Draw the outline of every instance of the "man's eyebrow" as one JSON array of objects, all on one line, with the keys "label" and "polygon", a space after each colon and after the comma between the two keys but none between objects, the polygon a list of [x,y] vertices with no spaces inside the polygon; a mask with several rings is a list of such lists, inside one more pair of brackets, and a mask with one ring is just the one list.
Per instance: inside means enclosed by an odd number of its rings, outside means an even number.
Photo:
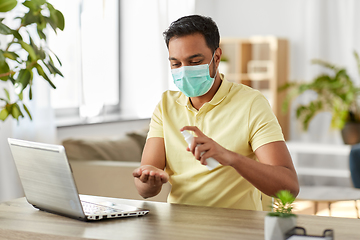
[{"label": "man's eyebrow", "polygon": [[[204,57],[204,55],[200,53],[192,55],[187,58],[188,60],[191,59],[198,57]],[[169,60],[179,60],[177,58],[173,57],[169,57]]]}]

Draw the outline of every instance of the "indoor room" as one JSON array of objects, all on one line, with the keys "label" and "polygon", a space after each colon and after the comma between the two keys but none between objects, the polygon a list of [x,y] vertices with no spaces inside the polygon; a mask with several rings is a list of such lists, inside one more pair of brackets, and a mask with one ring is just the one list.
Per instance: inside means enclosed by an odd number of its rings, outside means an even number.
[{"label": "indoor room", "polygon": [[[80,238],[116,239],[115,234],[124,229],[129,231],[126,239],[145,239],[145,234],[161,234],[163,239],[194,239],[221,239],[221,221],[232,221],[227,238],[264,239],[297,239],[284,234],[321,236],[342,239],[355,239],[360,233],[356,226],[360,213],[360,57],[360,17],[357,13],[360,8],[360,2],[355,0],[184,0],[180,1],[170,0],[0,0],[0,108],[0,229],[4,229],[3,234],[44,239],[56,235]],[[243,113],[250,115],[253,109],[269,109],[283,135],[266,143],[283,142],[287,148],[290,164],[281,166],[294,171],[298,187],[290,197],[291,213],[296,222],[278,237],[264,226],[269,212],[277,212],[279,196],[265,193],[256,181],[250,183],[255,190],[250,197],[260,196],[261,211],[243,208],[236,210],[212,203],[200,208],[177,209],[177,181],[196,182],[195,178],[181,178],[185,163],[175,170],[177,165],[168,159],[179,152],[193,149],[194,160],[212,151],[196,152],[196,148],[205,143],[187,142],[181,134],[179,123],[184,122],[199,127],[199,131],[189,128],[197,136],[216,141],[219,129],[235,128],[219,146],[229,151],[243,136],[236,137],[245,122],[236,120],[245,102],[229,102],[222,115],[206,112],[198,123],[198,114],[216,99],[216,95],[198,108],[194,99],[211,93],[218,80],[220,90],[225,88],[224,82],[252,90],[268,101]],[[28,144],[18,140],[58,146],[70,168],[69,175],[78,193],[86,197],[99,196],[117,200],[116,204],[131,203],[144,210],[138,214],[146,215],[131,223],[131,219],[109,219],[101,223],[104,230],[75,220],[70,234],[63,230],[72,223],[64,220],[60,229],[55,229],[51,214],[43,217],[49,219],[49,231],[35,224],[42,219],[26,201],[27,193],[19,169],[13,158],[30,155],[25,151],[14,154],[17,144]],[[169,26],[180,18],[193,15],[210,17],[219,29],[220,41],[208,62],[209,78],[216,79],[203,95],[186,95],[175,80],[177,58],[172,56],[175,41],[188,36],[182,33],[165,41]],[[143,152],[159,154],[164,159],[162,171],[168,177],[157,194],[144,198],[138,186],[135,170],[140,169]],[[187,102],[183,107],[196,115],[195,124],[181,116],[176,107],[164,104],[166,98],[180,92]],[[250,151],[244,156],[264,165],[281,165],[281,160],[263,162],[256,149],[264,149],[265,142],[257,148],[256,136],[262,132],[259,126],[259,133],[254,132],[247,142]],[[11,204],[25,207],[26,219],[35,222],[16,226],[20,218],[3,221],[6,211],[20,214],[20,209],[4,208]],[[153,135],[157,139],[159,125],[162,129],[164,152],[149,144]],[[215,169],[205,170],[215,175],[221,168],[230,169],[232,165],[216,159]],[[283,186],[290,186],[288,175],[275,175],[267,181],[277,180]],[[174,116],[174,122],[168,124],[157,116],[169,117],[162,111],[166,106]],[[160,215],[167,218],[169,224],[159,220],[153,228],[149,227]],[[215,209],[217,225],[208,218],[211,209]],[[182,215],[185,211],[199,213],[192,219]],[[192,230],[191,225],[204,220],[198,230]],[[243,180],[248,174],[234,167]],[[31,170],[40,171],[40,167],[27,163]],[[175,137],[170,130],[175,127],[179,130]],[[140,226],[145,231],[140,234],[134,225]],[[229,179],[223,183],[228,188],[231,184]],[[257,233],[250,236],[246,228]],[[189,227],[189,232],[176,230]],[[184,54],[185,50],[179,47],[178,53]],[[181,214],[178,220],[171,214]],[[251,219],[247,226],[244,217]],[[265,125],[270,127],[267,120],[263,119]],[[211,70],[211,64],[219,64]],[[206,125],[211,120],[214,126]],[[114,223],[119,229],[110,227]]]}]

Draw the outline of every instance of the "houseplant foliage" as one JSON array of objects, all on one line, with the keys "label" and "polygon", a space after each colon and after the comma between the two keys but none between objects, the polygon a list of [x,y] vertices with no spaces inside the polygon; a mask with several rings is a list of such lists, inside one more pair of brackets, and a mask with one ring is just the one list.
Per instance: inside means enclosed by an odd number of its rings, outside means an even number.
[{"label": "houseplant foliage", "polygon": [[282,190],[278,192],[274,198],[274,200],[272,206],[272,211],[267,214],[268,216],[287,217],[291,217],[296,216],[296,215],[292,213],[293,207],[293,202],[295,201],[295,197],[287,190]]},{"label": "houseplant foliage", "polygon": [[[359,99],[360,89],[354,85],[352,80],[347,73],[346,68],[337,66],[322,60],[314,59],[311,63],[319,65],[329,70],[330,73],[324,73],[319,75],[312,81],[308,83],[288,83],[280,88],[279,91],[288,90],[287,96],[283,104],[283,111],[287,110],[291,101],[292,100],[305,92],[310,90],[316,92],[317,98],[307,104],[301,104],[296,107],[296,118],[302,121],[303,129],[308,130],[310,122],[318,113],[327,111],[332,113],[331,127],[335,129],[342,129],[347,122],[360,122],[360,109],[358,101]],[[355,50],[354,55],[356,60],[358,69],[360,75],[360,61],[359,56]]]},{"label": "houseplant foliage", "polygon": [[[23,101],[23,92],[27,90],[30,101],[33,97],[32,90],[32,86],[35,74],[49,83],[52,88],[56,88],[49,76],[54,75],[58,75],[63,76],[56,66],[61,63],[57,56],[46,46],[47,37],[45,33],[51,29],[56,33],[59,30],[63,31],[65,24],[63,14],[52,6],[47,0],[27,0],[21,3],[16,0],[1,0],[0,7],[0,12],[5,12],[15,11],[10,15],[18,14],[13,21],[20,23],[14,30],[4,23],[4,18],[0,18],[0,35],[7,35],[3,37],[10,40],[6,43],[0,42],[0,81],[11,82],[12,88],[8,89],[4,88],[5,98],[0,98],[0,120],[4,121],[10,116],[17,120],[24,117],[24,111],[32,119],[29,110]],[[26,11],[20,12],[13,10],[18,4],[22,4]],[[53,59],[56,58],[56,65]],[[10,94],[13,90],[15,94]],[[12,95],[16,96],[14,100]]]},{"label": "houseplant foliage", "polygon": [[272,211],[268,213],[265,217],[264,226],[264,232],[265,240],[278,240],[285,239],[285,234],[296,226],[296,215],[292,213],[293,208],[293,204],[295,197],[287,190],[280,190],[276,195],[273,202],[272,206]]}]

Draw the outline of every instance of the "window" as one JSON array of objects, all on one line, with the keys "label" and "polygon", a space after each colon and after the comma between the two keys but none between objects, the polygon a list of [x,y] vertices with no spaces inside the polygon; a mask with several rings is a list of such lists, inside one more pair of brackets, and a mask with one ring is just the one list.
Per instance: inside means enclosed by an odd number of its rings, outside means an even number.
[{"label": "window", "polygon": [[119,1],[93,0],[75,0],[71,1],[53,0],[52,4],[62,12],[65,18],[65,28],[63,32],[59,31],[57,35],[54,34],[49,37],[49,48],[56,53],[62,63],[61,70],[65,78],[55,77],[54,83],[58,88],[51,93],[51,103],[56,112],[57,117],[93,117],[105,112],[118,112],[120,108],[119,95],[120,90],[119,75]]}]

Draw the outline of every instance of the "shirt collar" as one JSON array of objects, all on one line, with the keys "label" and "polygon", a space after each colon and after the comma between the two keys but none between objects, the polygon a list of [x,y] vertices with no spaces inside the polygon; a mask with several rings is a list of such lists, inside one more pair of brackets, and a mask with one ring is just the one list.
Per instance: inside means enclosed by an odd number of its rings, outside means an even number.
[{"label": "shirt collar", "polygon": [[[226,80],[223,74],[220,74],[220,78],[222,82],[218,90],[215,94],[214,97],[210,100],[209,104],[214,105],[214,106],[219,104],[222,100],[223,101],[229,92],[232,84]],[[190,102],[190,101],[189,97],[186,97],[182,92],[179,97],[176,101],[179,104],[183,106],[188,106],[188,107],[192,106]]]}]

